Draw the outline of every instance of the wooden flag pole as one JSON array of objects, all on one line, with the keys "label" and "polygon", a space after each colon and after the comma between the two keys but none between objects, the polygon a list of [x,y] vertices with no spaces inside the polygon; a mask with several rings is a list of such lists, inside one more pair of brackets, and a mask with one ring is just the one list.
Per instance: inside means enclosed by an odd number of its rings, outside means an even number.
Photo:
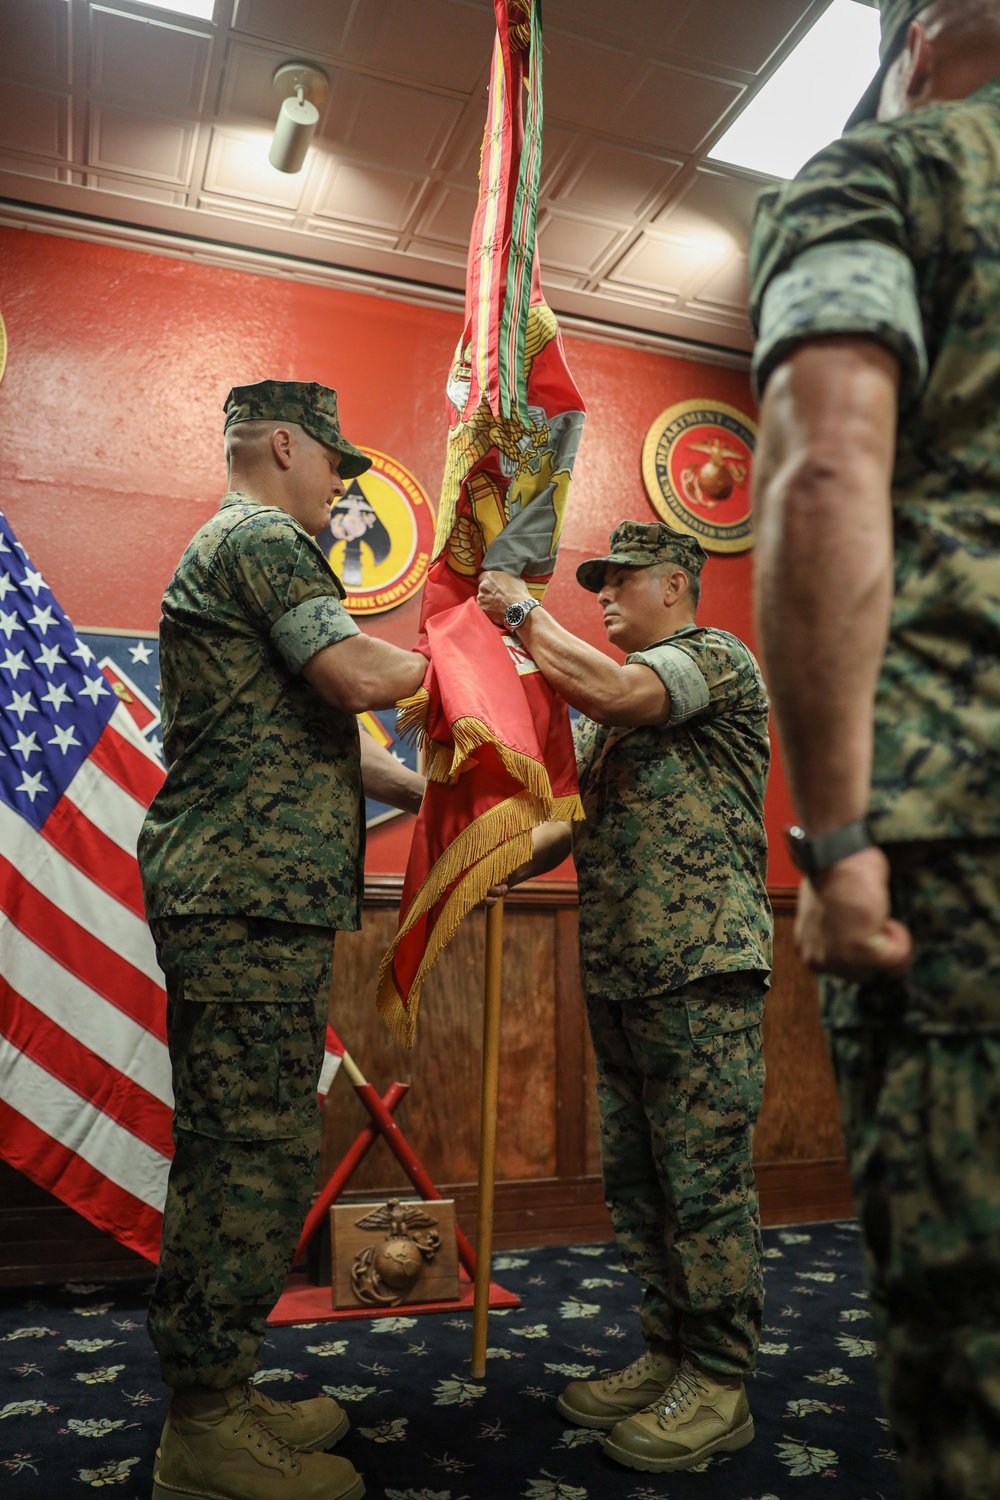
[{"label": "wooden flag pole", "polygon": [[488,1323],[495,1171],[501,994],[503,915],[504,902],[502,897],[487,908],[479,1171],[479,1184],[471,1368],[472,1378],[479,1379],[485,1377]]}]

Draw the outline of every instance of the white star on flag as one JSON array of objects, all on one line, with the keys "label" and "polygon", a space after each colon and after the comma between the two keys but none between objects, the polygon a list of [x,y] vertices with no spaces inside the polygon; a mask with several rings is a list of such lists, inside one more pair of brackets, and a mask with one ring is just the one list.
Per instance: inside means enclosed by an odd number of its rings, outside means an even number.
[{"label": "white star on flag", "polygon": [[46,693],[41,696],[41,701],[49,704],[57,713],[61,707],[69,705],[71,701],[68,687],[61,683],[51,683]]},{"label": "white star on flag", "polygon": [[29,618],[30,622],[40,629],[45,636],[49,627],[54,627],[57,623],[51,605],[41,609],[37,605]]},{"label": "white star on flag", "polygon": [[38,657],[34,658],[35,663],[42,666],[51,673],[55,667],[66,664],[57,644],[50,647],[42,646]]},{"label": "white star on flag", "polygon": [[89,665],[94,659],[93,652],[81,639],[70,655],[80,657],[85,665]]},{"label": "white star on flag", "polygon": [[0,577],[0,600],[6,598],[7,593],[16,590],[16,585],[9,572],[5,572]]},{"label": "white star on flag", "polygon": [[20,784],[16,787],[17,791],[22,792],[29,796],[33,805],[36,796],[48,790],[42,782],[41,772],[34,775],[25,774]]},{"label": "white star on flag", "polygon": [[37,735],[33,733],[27,735],[20,729],[17,734],[15,743],[12,747],[26,762],[32,753],[40,754],[41,750],[38,744]]},{"label": "white star on flag", "polygon": [[35,570],[29,568],[26,569],[23,581],[24,587],[31,589],[37,598],[38,593],[43,587],[48,592],[48,587],[41,573]]},{"label": "white star on flag", "polygon": [[79,746],[80,742],[76,737],[75,732],[72,726],[65,728],[54,726],[55,732],[53,738],[49,739],[46,743],[56,745],[64,756],[71,746]]},{"label": "white star on flag", "polygon": [[77,695],[79,697],[86,696],[91,702],[96,704],[98,698],[107,694],[108,689],[102,676],[94,679],[87,679]]},{"label": "white star on flag", "polygon": [[133,664],[148,664],[152,655],[152,648],[141,642],[128,648]]},{"label": "white star on flag", "polygon": [[23,631],[26,627],[19,621],[16,612],[5,612],[0,609],[0,632],[2,630],[9,642],[13,631]]},{"label": "white star on flag", "polygon": [[30,668],[25,659],[25,654],[23,650],[15,654],[8,649],[5,653],[5,659],[0,665],[0,669],[10,672],[15,681],[20,672],[25,671],[30,672]]},{"label": "white star on flag", "polygon": [[12,702],[2,705],[17,715],[19,722],[23,722],[24,715],[29,712],[38,712],[37,708],[32,701],[32,695],[29,691],[20,695],[15,689],[12,696]]}]

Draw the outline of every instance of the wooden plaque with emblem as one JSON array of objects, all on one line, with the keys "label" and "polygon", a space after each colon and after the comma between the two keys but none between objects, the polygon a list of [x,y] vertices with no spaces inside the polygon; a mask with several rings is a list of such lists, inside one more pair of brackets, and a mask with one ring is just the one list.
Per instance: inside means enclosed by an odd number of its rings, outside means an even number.
[{"label": "wooden plaque with emblem", "polygon": [[333,1308],[339,1309],[368,1307],[375,1311],[421,1303],[457,1300],[460,1295],[454,1200],[389,1200],[364,1204],[335,1204],[330,1211]]}]

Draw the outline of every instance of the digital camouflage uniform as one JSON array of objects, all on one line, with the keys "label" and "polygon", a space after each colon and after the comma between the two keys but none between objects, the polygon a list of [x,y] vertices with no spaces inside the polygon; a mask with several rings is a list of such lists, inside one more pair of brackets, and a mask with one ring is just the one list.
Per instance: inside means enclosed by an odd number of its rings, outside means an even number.
[{"label": "digital camouflage uniform", "polygon": [[586,821],[572,826],[579,885],[581,972],[597,1060],[605,1192],[624,1262],[644,1285],[640,1321],[648,1344],[720,1374],[741,1374],[754,1368],[763,1303],[758,1200],[752,1165],[752,1137],[765,1081],[760,1029],[771,958],[771,917],[766,891],[766,841],[762,819],[769,755],[766,694],[756,662],[742,642],[723,631],[691,625],[628,659],[654,669],[671,695],[671,719],[665,724],[626,729],[602,727],[585,718],[576,727],[577,757]]},{"label": "digital camouflage uniform", "polygon": [[[877,692],[871,825],[890,862],[893,913],[911,929],[916,950],[909,977],[856,986],[829,979],[822,986],[823,1015],[830,1032],[855,1192],[865,1238],[883,1390],[912,1496],[986,1497],[1000,1493],[1000,679],[1000,217],[1000,78],[963,100],[930,106],[888,124],[863,124],[814,158],[791,184],[761,200],[751,245],[753,315],[761,331],[755,363],[758,385],[799,342],[830,333],[870,334],[897,354],[902,373],[893,483],[894,593],[889,639]],[[891,0],[882,18],[901,27],[920,7]]]},{"label": "digital camouflage uniform", "polygon": [[331,707],[300,677],[301,667],[319,650],[358,632],[340,602],[340,586],[311,537],[284,511],[231,492],[189,545],[164,596],[160,638],[164,747],[169,773],[147,816],[138,845],[146,905],[168,993],[168,1031],[175,1098],[175,1153],[169,1180],[160,1265],[148,1320],[167,1384],[226,1389],[254,1372],[267,1316],[282,1288],[314,1186],[319,1139],[316,1087],[322,1057],[334,931],[359,926],[363,846],[359,735],[354,716]]}]

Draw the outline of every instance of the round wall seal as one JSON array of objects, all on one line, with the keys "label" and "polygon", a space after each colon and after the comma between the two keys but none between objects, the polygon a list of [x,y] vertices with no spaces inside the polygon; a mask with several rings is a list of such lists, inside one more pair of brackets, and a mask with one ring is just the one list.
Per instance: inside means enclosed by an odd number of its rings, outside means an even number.
[{"label": "round wall seal", "polygon": [[720,553],[739,552],[752,546],[752,521],[750,509],[750,477],[757,426],[744,412],[723,403],[706,400],[690,400],[673,405],[658,416],[647,433],[642,452],[643,478],[649,499],[661,517],[675,528],[698,537],[708,551]]},{"label": "round wall seal", "polygon": [[349,482],[346,494],[333,507],[330,524],[315,539],[348,593],[343,603],[351,614],[368,615],[381,613],[399,606],[416,593],[425,580],[432,554],[435,520],[429,497],[412,473],[399,462],[378,450],[362,449],[373,460],[371,469]]}]

